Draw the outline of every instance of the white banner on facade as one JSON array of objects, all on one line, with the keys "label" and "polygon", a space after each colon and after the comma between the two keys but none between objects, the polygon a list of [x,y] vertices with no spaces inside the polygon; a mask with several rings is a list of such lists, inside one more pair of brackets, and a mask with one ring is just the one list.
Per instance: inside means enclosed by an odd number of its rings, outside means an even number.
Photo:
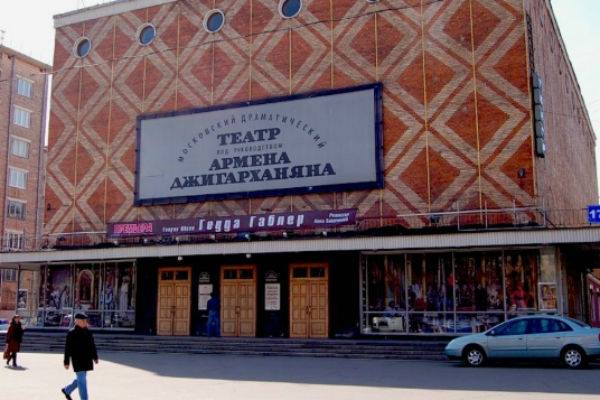
[{"label": "white banner on facade", "polygon": [[143,204],[196,201],[213,199],[372,188],[382,185],[381,158],[381,84],[317,93],[232,106],[165,114],[140,116],[138,120],[138,152],[136,182],[136,204]]}]

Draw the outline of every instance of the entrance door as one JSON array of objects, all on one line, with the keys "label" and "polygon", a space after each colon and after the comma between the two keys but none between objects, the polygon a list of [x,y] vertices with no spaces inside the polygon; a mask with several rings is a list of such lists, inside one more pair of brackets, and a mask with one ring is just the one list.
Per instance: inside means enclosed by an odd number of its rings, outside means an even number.
[{"label": "entrance door", "polygon": [[183,268],[160,268],[158,273],[159,283],[158,308],[157,315],[157,334],[162,335],[185,336],[189,335],[190,331],[191,281],[191,270],[188,266]]},{"label": "entrance door", "polygon": [[328,264],[292,264],[290,267],[290,337],[295,338],[327,338],[329,330],[328,323]]},{"label": "entrance door", "polygon": [[223,266],[221,276],[221,336],[240,336],[255,337],[256,313],[256,266],[252,265],[246,265],[244,266]]}]

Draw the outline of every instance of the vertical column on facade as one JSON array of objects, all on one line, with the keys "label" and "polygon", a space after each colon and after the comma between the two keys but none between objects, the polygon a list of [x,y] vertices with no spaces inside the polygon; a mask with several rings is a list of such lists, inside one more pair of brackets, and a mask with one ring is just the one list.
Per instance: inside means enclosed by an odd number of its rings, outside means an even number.
[{"label": "vertical column on facade", "polygon": [[11,71],[9,77],[8,89],[7,114],[6,121],[7,119],[7,128],[5,162],[4,168],[5,174],[5,182],[2,199],[2,209],[0,212],[3,217],[2,220],[2,228],[0,240],[0,244],[4,245],[1,247],[8,246],[8,244],[4,242],[7,241],[6,224],[7,214],[7,192],[9,179],[8,166],[9,168],[10,146],[10,139],[12,123],[13,119],[12,116],[13,104],[12,106],[13,88],[14,82],[16,78],[15,73],[15,68],[16,58],[14,55],[11,60]]},{"label": "vertical column on facade", "polygon": [[[76,114],[75,141],[75,158],[73,166],[74,170],[73,192],[72,203],[72,215],[71,232],[76,232],[76,212],[77,208],[76,203],[78,183],[78,168],[79,156],[78,152],[79,144],[79,138],[81,126],[80,118],[81,100],[83,73],[85,67],[84,58],[78,61],[76,68],[79,68],[77,105]],[[83,22],[81,36],[85,36],[86,25]]]},{"label": "vertical column on facade", "polygon": [[[333,1],[313,0],[304,0],[302,10],[298,16],[286,21],[289,34],[289,95],[331,89],[333,85]],[[299,210],[308,208],[317,209],[328,209],[335,207],[336,201],[335,193],[321,193],[290,196],[290,210]]]},{"label": "vertical column on facade", "polygon": [[112,125],[113,99],[114,72],[115,68],[115,48],[116,26],[116,18],[113,18],[112,49],[110,81],[108,115],[107,128],[105,154],[105,172],[104,189],[103,212],[103,222],[105,225],[110,221],[107,221],[107,205],[109,196],[108,195],[108,180],[111,162],[110,157],[111,154],[110,149],[111,133]]},{"label": "vertical column on facade", "polygon": [[426,166],[427,188],[427,195],[428,211],[431,212],[431,181],[430,160],[429,135],[430,137],[429,124],[429,115],[428,104],[426,70],[426,51],[425,47],[426,43],[425,36],[425,23],[424,2],[421,0],[421,31],[422,53],[422,68],[423,90],[424,120],[425,148]]},{"label": "vertical column on facade", "polygon": [[[143,115],[145,112],[146,90],[147,65],[147,55],[143,55],[143,64],[142,87],[142,91],[141,106],[140,108]],[[139,221],[141,216],[141,207],[137,207],[135,212],[136,216],[136,220]],[[149,17],[148,8],[145,11],[145,22],[148,23],[149,21]]]},{"label": "vertical column on facade", "polygon": [[[253,0],[249,0],[249,6],[250,10],[249,15],[249,49],[248,53],[249,57],[249,65],[248,96],[248,100],[252,102],[252,90],[253,68],[253,54],[254,40],[253,17]],[[252,214],[252,200],[250,197],[248,200],[248,214]]]},{"label": "vertical column on facade", "polygon": [[[181,3],[176,3],[174,8],[176,11],[177,24],[176,31],[175,68],[175,78],[174,99],[173,110],[178,110],[179,108],[178,100],[179,80],[179,67],[180,45],[180,27],[181,7]],[[178,209],[182,210],[185,208],[174,204],[169,207],[170,211],[170,218],[176,218],[180,217]]]},{"label": "vertical column on facade", "polygon": [[479,106],[477,84],[477,62],[475,52],[474,20],[473,13],[473,1],[469,0],[470,31],[471,39],[472,66],[473,80],[473,91],[475,110],[475,127],[476,133],[477,155],[478,188],[479,194],[479,205],[480,211],[483,207],[482,179],[481,174],[481,150],[479,126]]},{"label": "vertical column on facade", "polygon": [[[290,95],[290,58],[291,54],[290,45],[290,29],[294,21],[284,20],[278,12],[277,3],[263,0],[251,0],[251,37],[250,50],[252,63],[251,68],[251,85],[250,92],[253,100],[267,97]],[[290,210],[290,196],[275,196],[265,199],[252,201],[251,212],[284,212]]]}]

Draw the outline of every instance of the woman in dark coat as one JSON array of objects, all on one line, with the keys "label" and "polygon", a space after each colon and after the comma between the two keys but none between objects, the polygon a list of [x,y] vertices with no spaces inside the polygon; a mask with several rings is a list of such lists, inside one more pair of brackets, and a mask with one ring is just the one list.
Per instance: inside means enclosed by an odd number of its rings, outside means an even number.
[{"label": "woman in dark coat", "polygon": [[17,354],[20,350],[20,346],[22,341],[23,335],[23,329],[21,324],[19,315],[15,315],[12,319],[6,336],[7,350],[9,356],[6,362],[6,365],[9,365],[11,358],[13,367],[17,368]]}]

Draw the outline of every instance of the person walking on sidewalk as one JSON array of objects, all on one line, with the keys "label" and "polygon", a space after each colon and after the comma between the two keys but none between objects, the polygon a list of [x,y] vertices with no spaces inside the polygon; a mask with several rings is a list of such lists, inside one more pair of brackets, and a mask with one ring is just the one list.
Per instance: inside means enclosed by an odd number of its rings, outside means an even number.
[{"label": "person walking on sidewalk", "polygon": [[93,370],[93,364],[98,362],[97,350],[95,344],[92,334],[88,329],[87,316],[82,313],[75,314],[75,327],[71,329],[67,335],[64,356],[64,366],[67,371],[72,360],[73,369],[76,375],[76,379],[70,384],[60,390],[68,400],[71,400],[71,393],[76,389],[78,389],[80,400],[88,400],[87,385],[87,371]]},{"label": "person walking on sidewalk", "polygon": [[6,361],[6,365],[8,365],[12,358],[12,367],[17,369],[17,354],[20,350],[21,345],[24,331],[21,324],[19,315],[15,315],[12,319],[7,332],[6,339],[7,348],[6,351],[7,356]]}]

